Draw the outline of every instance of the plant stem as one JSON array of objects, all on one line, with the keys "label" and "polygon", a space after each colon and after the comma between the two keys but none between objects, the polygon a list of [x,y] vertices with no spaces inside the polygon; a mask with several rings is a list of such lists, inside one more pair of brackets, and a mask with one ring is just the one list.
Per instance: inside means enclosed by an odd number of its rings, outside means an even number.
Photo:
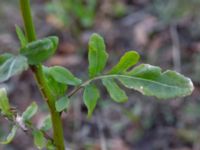
[{"label": "plant stem", "polygon": [[95,80],[99,80],[105,78],[113,78],[119,76],[124,76],[122,75],[115,75],[110,74],[106,75],[101,75],[93,78],[85,81],[81,84],[73,89],[67,96],[69,97],[67,98],[70,98],[74,95],[80,90],[92,82],[97,81]]},{"label": "plant stem", "polygon": [[[61,117],[59,112],[56,111],[55,107],[55,103],[56,99],[52,94],[46,82],[44,74],[42,69],[42,65],[40,64],[36,66],[30,66],[31,70],[33,71],[37,84],[42,94],[44,99],[47,103],[48,104],[51,115],[52,122],[53,126],[53,133],[54,133],[53,137],[54,143],[56,147],[57,150],[64,150],[65,148],[64,143],[64,139],[62,123]],[[24,24],[25,28],[26,35],[28,42],[31,42],[36,40],[37,39],[36,37],[35,28],[33,23],[32,14],[31,16],[30,0],[20,0],[20,6]]]}]

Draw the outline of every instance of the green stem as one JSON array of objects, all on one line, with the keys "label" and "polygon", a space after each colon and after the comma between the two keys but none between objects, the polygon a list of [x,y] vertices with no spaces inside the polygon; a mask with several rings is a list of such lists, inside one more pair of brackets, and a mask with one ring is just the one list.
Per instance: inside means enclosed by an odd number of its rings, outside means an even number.
[{"label": "green stem", "polygon": [[[113,74],[109,75],[110,74],[106,75],[103,75],[95,77],[91,79],[85,81],[81,84],[73,89],[67,96],[70,98],[78,92],[78,91],[86,86],[92,82],[98,80],[106,78],[113,78],[121,75],[111,75]],[[123,76],[122,74],[121,76]]]},{"label": "green stem", "polygon": [[[97,81],[95,80],[100,80],[106,78],[111,78],[124,77],[129,77],[127,76],[128,75],[118,74],[106,74],[108,75],[104,74],[106,75],[101,75],[85,81],[81,84],[73,89],[68,95],[69,99],[70,98],[78,92],[78,91],[86,86],[92,82]],[[128,78],[133,78],[135,77],[130,77]]]},{"label": "green stem", "polygon": [[[55,103],[56,99],[55,98],[51,93],[49,88],[46,82],[44,74],[42,69],[42,65],[40,64],[36,66],[30,66],[35,76],[35,78],[37,82],[37,84],[44,98],[48,105],[50,110],[53,127],[53,133],[54,131],[53,139],[57,150],[64,150],[65,148],[64,143],[64,139],[62,122],[61,118],[60,113],[56,111],[55,107]],[[20,6],[24,24],[25,28],[25,30],[28,41],[29,42],[35,41],[37,39],[36,37],[35,28],[33,23],[32,14],[31,16],[30,0],[20,0]]]}]

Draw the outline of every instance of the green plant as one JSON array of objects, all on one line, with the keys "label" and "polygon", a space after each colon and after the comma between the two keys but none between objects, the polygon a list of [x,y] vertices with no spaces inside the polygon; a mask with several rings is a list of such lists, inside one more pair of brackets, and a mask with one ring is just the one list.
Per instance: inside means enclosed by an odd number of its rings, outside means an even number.
[{"label": "green plant", "polygon": [[[108,71],[102,73],[105,67],[108,59],[108,55],[106,49],[103,38],[99,35],[95,33],[90,37],[89,44],[88,61],[89,59],[89,80],[83,81],[76,77],[66,68],[59,66],[53,66],[51,67],[43,66],[42,63],[52,56],[55,52],[58,44],[58,38],[54,36],[48,37],[43,39],[37,40],[30,10],[30,0],[20,0],[20,3],[26,36],[20,28],[16,26],[16,31],[20,41],[21,47],[17,56],[7,53],[0,55],[0,82],[4,82],[14,75],[18,74],[27,69],[30,68],[35,76],[38,86],[49,108],[50,114],[44,121],[41,128],[35,128],[31,122],[31,118],[36,114],[38,107],[34,101],[20,116],[10,105],[5,88],[0,88],[0,107],[1,115],[7,118],[12,123],[13,127],[9,135],[1,144],[7,144],[12,141],[18,128],[20,128],[24,131],[33,135],[34,139],[34,143],[38,149],[43,149],[41,148],[65,150],[63,131],[61,119],[62,112],[67,111],[70,99],[81,89],[83,89],[83,97],[84,103],[88,109],[88,117],[92,117],[91,116],[100,97],[100,92],[96,82],[98,80],[102,81],[110,96],[114,101],[119,103],[128,101],[126,93],[119,87],[122,85],[130,89],[134,89],[147,96],[154,96],[161,99],[166,99],[190,95],[193,90],[193,85],[190,79],[176,72],[168,70],[162,73],[159,67],[143,64],[133,68],[132,67],[138,63],[140,55],[135,51],[130,51],[124,54],[116,65]],[[53,128],[53,137],[51,137],[45,132],[52,128]],[[74,90],[68,92],[68,86],[74,86]]]},{"label": "green plant", "polygon": [[95,10],[97,5],[97,1],[95,0],[85,0],[87,1],[81,0],[59,0],[49,3],[48,2],[46,6],[47,12],[48,12],[57,18],[58,18],[60,22],[64,25],[72,28],[75,24],[77,27],[79,23],[80,25],[80,27],[87,28],[91,27],[93,25],[96,13]]}]

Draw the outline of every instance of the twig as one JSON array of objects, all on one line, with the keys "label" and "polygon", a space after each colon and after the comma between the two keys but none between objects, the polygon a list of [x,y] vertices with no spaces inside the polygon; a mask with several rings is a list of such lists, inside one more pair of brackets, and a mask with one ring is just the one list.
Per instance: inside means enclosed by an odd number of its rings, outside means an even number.
[{"label": "twig", "polygon": [[[32,131],[36,130],[40,130],[36,128],[35,128],[30,124],[28,125],[23,121],[21,115],[20,117],[19,113],[14,113],[16,114],[12,117],[9,117],[2,114],[0,114],[2,116],[7,120],[13,124],[17,125],[24,133],[30,136],[32,136]],[[44,135],[45,138],[51,141],[53,141],[52,137],[47,134],[46,132],[42,131],[41,131]]]},{"label": "twig", "polygon": [[170,28],[170,33],[172,42],[173,48],[172,47],[173,57],[174,69],[179,72],[181,72],[181,61],[180,46],[180,42],[177,30],[177,25],[175,24],[176,25],[171,25]]},{"label": "twig", "polygon": [[81,85],[79,86],[74,89],[68,94],[68,98],[70,98],[76,93],[84,86]]}]

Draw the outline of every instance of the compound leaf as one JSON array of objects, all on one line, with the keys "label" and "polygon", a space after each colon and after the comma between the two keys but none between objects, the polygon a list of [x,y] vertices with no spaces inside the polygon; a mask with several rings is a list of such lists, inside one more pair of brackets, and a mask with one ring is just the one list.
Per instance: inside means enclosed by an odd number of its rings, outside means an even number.
[{"label": "compound leaf", "polygon": [[0,56],[0,82],[3,82],[7,80],[11,77],[22,72],[23,71],[28,69],[28,65],[26,57],[20,55],[18,56],[14,56],[10,54],[4,54]]},{"label": "compound leaf", "polygon": [[4,141],[0,141],[0,144],[5,144],[3,145],[8,144],[14,139],[14,138],[16,134],[16,132],[18,128],[15,124],[12,128],[11,132],[9,134]]},{"label": "compound leaf", "polygon": [[99,35],[98,34],[94,34],[90,37],[89,44],[89,51],[88,55],[89,63],[89,74],[90,78],[92,78],[98,75],[100,74],[98,73],[101,73],[105,66],[108,58],[108,55],[106,51],[104,42],[103,38]]},{"label": "compound leaf", "polygon": [[120,103],[121,102],[125,102],[129,99],[128,98],[126,94],[117,84],[114,80],[115,79],[110,79],[106,78],[102,80],[103,84],[106,88],[108,92],[113,100]]},{"label": "compound leaf", "polygon": [[49,74],[58,82],[63,84],[72,85],[76,86],[77,85],[81,84],[82,81],[74,76],[69,70],[63,67],[59,66],[53,66],[55,67],[51,67],[49,71]]},{"label": "compound leaf", "polygon": [[23,112],[22,117],[24,121],[29,121],[36,113],[38,109],[38,105],[34,102],[33,101],[31,105],[27,107],[27,109]]},{"label": "compound leaf", "polygon": [[117,65],[114,66],[109,73],[110,74],[116,74],[121,73],[125,71],[137,63],[140,57],[138,53],[135,51],[128,51],[130,52],[126,52],[121,58]]},{"label": "compound leaf", "polygon": [[95,85],[94,84],[90,84],[86,86],[84,90],[83,99],[84,99],[84,103],[86,106],[88,110],[88,117],[92,117],[91,116],[96,106],[97,102],[100,97],[100,95],[99,91]]}]

